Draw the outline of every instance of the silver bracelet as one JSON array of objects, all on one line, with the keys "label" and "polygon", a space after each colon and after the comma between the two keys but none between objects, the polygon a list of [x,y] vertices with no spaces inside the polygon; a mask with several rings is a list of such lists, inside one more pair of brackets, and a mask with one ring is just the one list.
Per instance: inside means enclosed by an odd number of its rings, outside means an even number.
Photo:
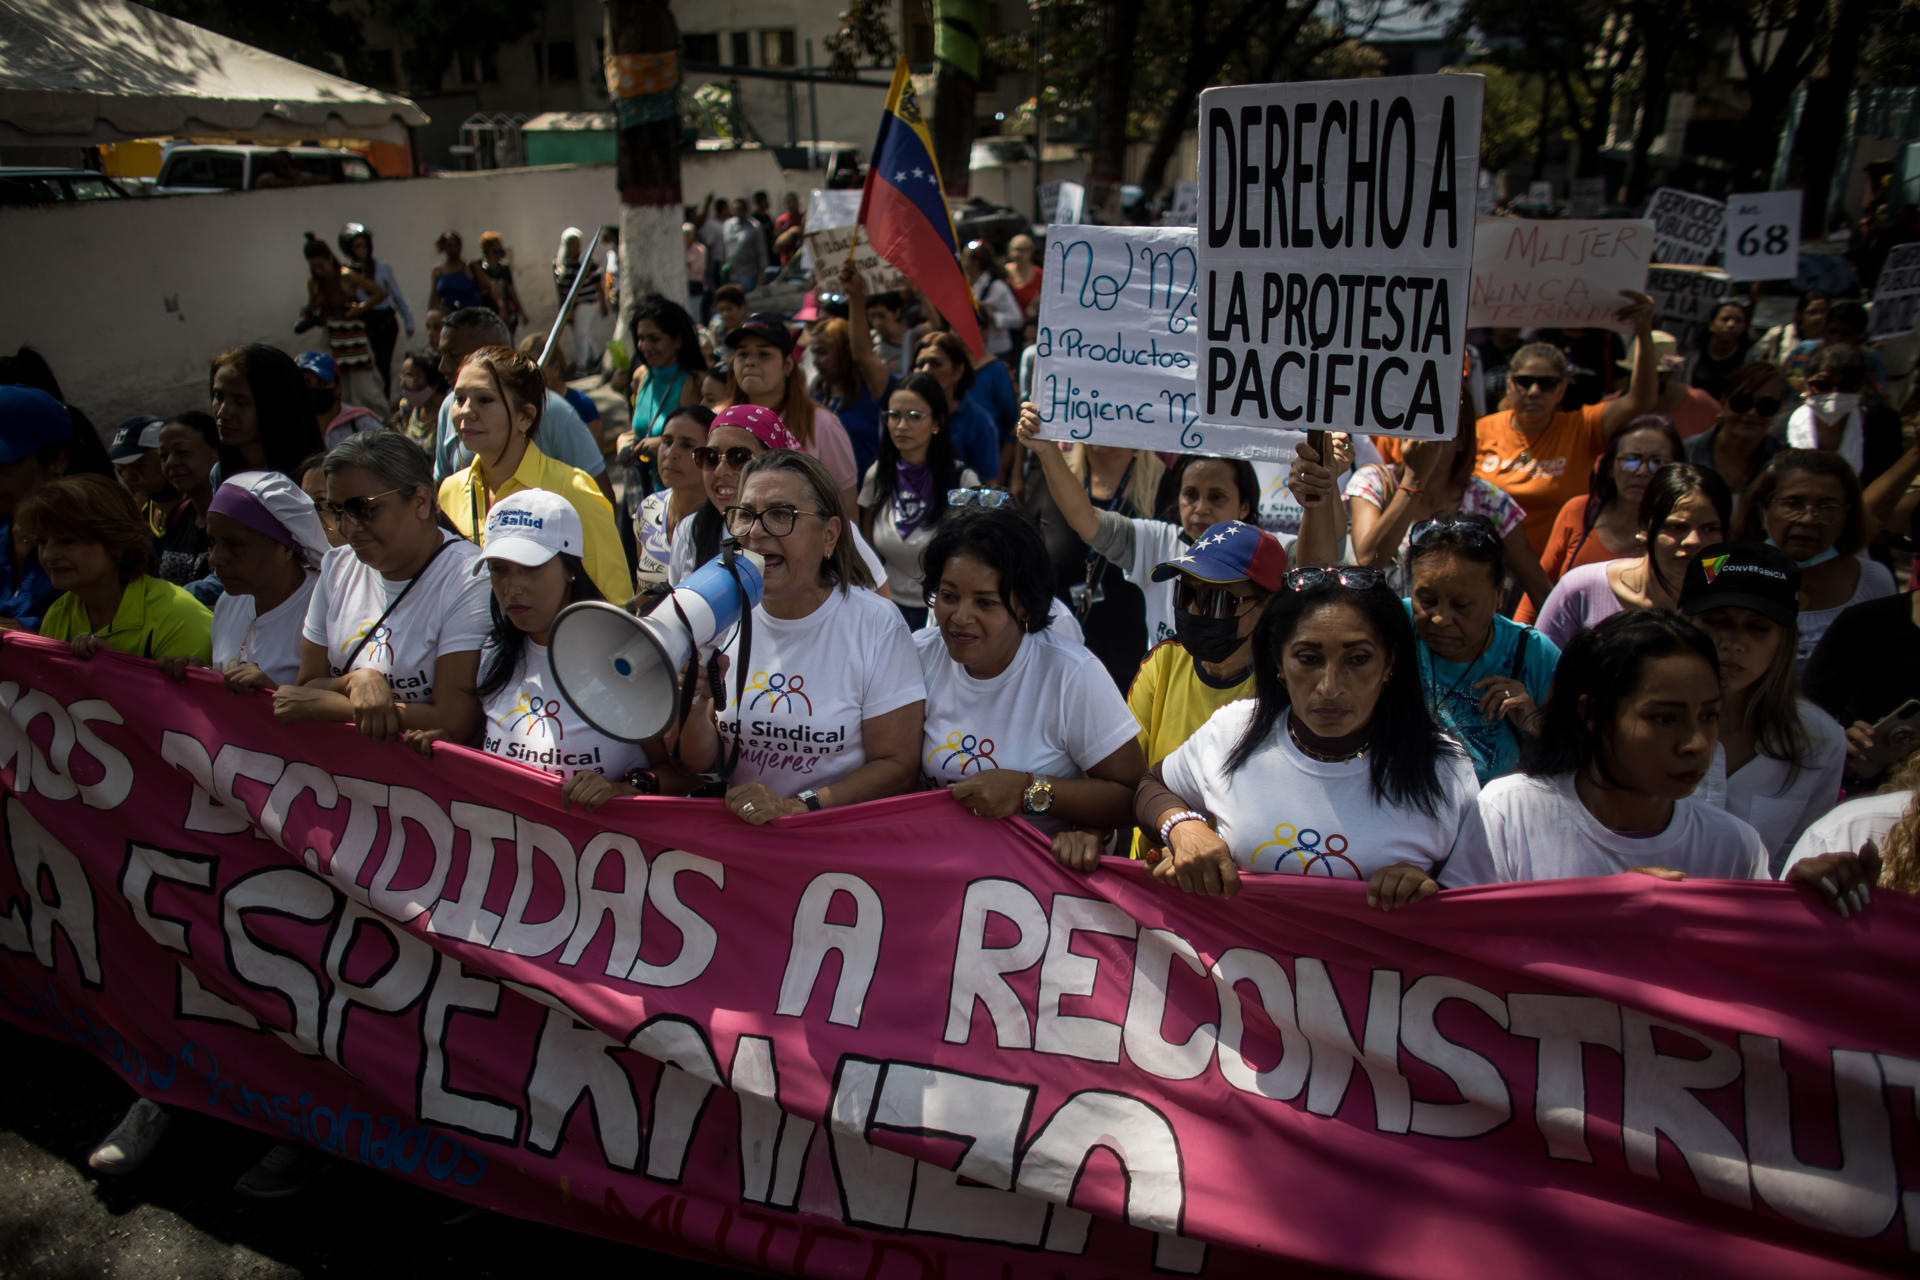
[{"label": "silver bracelet", "polygon": [[1170,833],[1175,826],[1188,820],[1206,822],[1205,815],[1190,809],[1177,811],[1166,818],[1159,828],[1159,842],[1162,847],[1169,847]]}]

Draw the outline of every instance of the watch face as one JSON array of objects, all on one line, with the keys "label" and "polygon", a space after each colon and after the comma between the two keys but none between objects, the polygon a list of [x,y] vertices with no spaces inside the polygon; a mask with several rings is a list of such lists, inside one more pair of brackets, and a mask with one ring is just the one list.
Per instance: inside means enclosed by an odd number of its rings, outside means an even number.
[{"label": "watch face", "polygon": [[1028,811],[1036,814],[1045,812],[1050,808],[1053,797],[1051,783],[1037,781],[1029,786],[1025,798],[1025,805]]}]

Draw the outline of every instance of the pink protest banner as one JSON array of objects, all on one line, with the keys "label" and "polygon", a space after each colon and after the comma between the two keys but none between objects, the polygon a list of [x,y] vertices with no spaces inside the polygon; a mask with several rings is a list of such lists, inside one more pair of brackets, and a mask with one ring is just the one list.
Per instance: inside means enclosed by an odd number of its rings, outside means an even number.
[{"label": "pink protest banner", "polygon": [[972,819],[941,796],[909,797],[747,829],[708,801],[634,799],[590,815],[562,810],[550,778],[458,748],[424,759],[333,726],[276,726],[266,697],[234,697],[207,673],[175,686],[146,662],[110,654],[75,663],[59,645],[7,635],[0,643],[0,791],[7,855],[0,867],[0,1013],[21,1026],[90,1047],[134,1088],[506,1212],[681,1253],[816,1276],[1272,1276],[1276,1262],[1386,1276],[1849,1275],[1912,1270],[1919,1241],[1920,905],[1888,892],[1860,919],[1845,922],[1788,885],[1666,884],[1636,877],[1459,891],[1388,916],[1367,909],[1356,885],[1270,876],[1230,901],[1184,898],[1122,862],[1081,877],[1055,865],[1030,829]]}]

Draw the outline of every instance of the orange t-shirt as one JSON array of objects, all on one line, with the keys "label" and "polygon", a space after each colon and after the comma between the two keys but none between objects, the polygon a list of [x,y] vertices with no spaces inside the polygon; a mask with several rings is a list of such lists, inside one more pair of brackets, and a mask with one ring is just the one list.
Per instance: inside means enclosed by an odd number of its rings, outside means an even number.
[{"label": "orange t-shirt", "polygon": [[[1585,531],[1585,512],[1588,496],[1583,494],[1570,499],[1561,509],[1555,521],[1546,547],[1540,555],[1541,566],[1550,583],[1557,583],[1567,572],[1579,566],[1620,558],[1604,544],[1596,533]],[[1538,607],[1531,597],[1522,596],[1514,615],[1515,621],[1531,625],[1537,617]]]},{"label": "orange t-shirt", "polygon": [[1526,514],[1524,526],[1530,546],[1545,548],[1558,513],[1568,500],[1588,492],[1594,463],[1604,447],[1603,405],[1595,403],[1578,410],[1554,414],[1546,430],[1531,439],[1513,424],[1513,411],[1502,411],[1479,419],[1475,427],[1479,475],[1514,498]]}]

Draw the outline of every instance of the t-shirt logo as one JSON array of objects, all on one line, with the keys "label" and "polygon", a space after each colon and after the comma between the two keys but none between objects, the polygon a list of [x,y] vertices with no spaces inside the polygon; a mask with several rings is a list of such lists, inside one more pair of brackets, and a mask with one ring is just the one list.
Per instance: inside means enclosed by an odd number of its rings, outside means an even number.
[{"label": "t-shirt logo", "polygon": [[949,733],[946,742],[927,754],[928,763],[938,769],[943,769],[956,759],[961,761],[959,772],[963,776],[971,769],[999,768],[993,757],[994,740],[954,730]]},{"label": "t-shirt logo", "polygon": [[503,722],[503,728],[510,731],[520,726],[523,721],[530,736],[537,730],[544,736],[550,739],[564,738],[564,728],[560,720],[560,703],[558,699],[544,700],[536,695],[531,696],[523,692],[517,700],[514,708],[515,714],[511,719]]},{"label": "t-shirt logo", "polygon": [[749,710],[759,707],[764,698],[766,711],[777,711],[784,705],[792,707],[796,698],[805,706],[805,714],[810,717],[813,712],[809,696],[804,693],[804,677],[797,673],[790,675],[779,672],[770,673],[762,671],[756,672],[747,689],[755,695],[747,704]]},{"label": "t-shirt logo", "polygon": [[1707,583],[1712,583],[1722,567],[1730,557],[1726,554],[1703,558],[1700,562]]},{"label": "t-shirt logo", "polygon": [[1345,836],[1339,833],[1324,833],[1312,828],[1300,828],[1288,823],[1280,823],[1274,830],[1274,838],[1254,850],[1249,862],[1249,869],[1258,870],[1261,855],[1271,852],[1270,870],[1283,871],[1290,856],[1299,859],[1300,874],[1311,875],[1317,873],[1332,878],[1341,878],[1334,861],[1345,865],[1355,880],[1364,879],[1355,863],[1344,855],[1349,845]]},{"label": "t-shirt logo", "polygon": [[362,656],[372,663],[391,662],[394,656],[391,644],[392,633],[390,627],[383,623],[377,625],[368,621],[352,636],[348,646],[349,650],[364,638],[367,642],[362,651]]}]

